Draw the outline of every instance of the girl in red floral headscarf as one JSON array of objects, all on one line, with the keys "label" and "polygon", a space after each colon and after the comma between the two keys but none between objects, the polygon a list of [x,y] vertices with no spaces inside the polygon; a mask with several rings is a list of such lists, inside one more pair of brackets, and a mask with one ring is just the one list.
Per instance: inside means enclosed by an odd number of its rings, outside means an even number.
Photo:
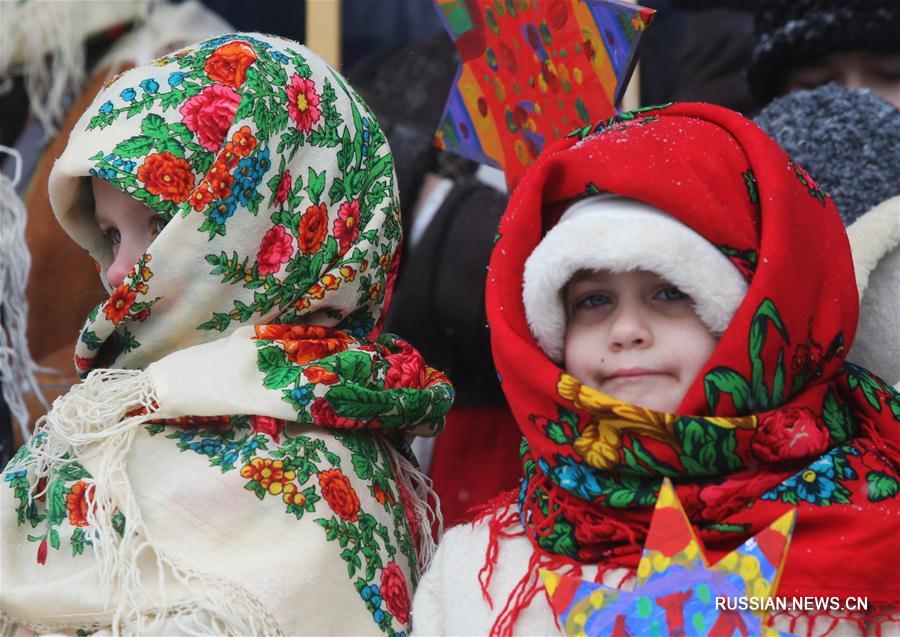
[{"label": "girl in red floral headscarf", "polygon": [[857,322],[857,297],[848,242],[831,199],[768,136],[739,114],[710,105],[683,104],[629,113],[578,132],[548,148],[517,187],[501,225],[488,276],[487,303],[495,359],[503,388],[524,437],[522,489],[499,499],[475,525],[453,528],[445,537],[413,603],[414,630],[423,634],[551,634],[559,632],[540,584],[538,568],[571,573],[615,587],[630,588],[662,478],[669,477],[714,561],[796,506],[797,521],[778,590],[778,596],[867,597],[868,611],[774,616],[776,628],[801,634],[866,634],[871,627],[895,627],[900,584],[883,563],[900,548],[896,531],[900,429],[900,396],[877,377],[844,361]]}]

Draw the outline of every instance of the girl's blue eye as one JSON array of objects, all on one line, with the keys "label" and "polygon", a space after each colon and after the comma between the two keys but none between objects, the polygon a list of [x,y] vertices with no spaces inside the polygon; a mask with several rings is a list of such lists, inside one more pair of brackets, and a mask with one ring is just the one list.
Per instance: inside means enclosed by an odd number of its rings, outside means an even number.
[{"label": "girl's blue eye", "polygon": [[166,226],[168,222],[165,217],[159,215],[152,218],[152,229],[155,234],[159,234]]},{"label": "girl's blue eye", "polygon": [[676,287],[673,286],[667,287],[661,290],[656,294],[656,298],[665,301],[677,301],[687,299],[688,295],[684,294],[681,290]]},{"label": "girl's blue eye", "polygon": [[601,293],[593,293],[578,301],[575,307],[589,309],[612,303],[612,299],[608,295]]},{"label": "girl's blue eye", "polygon": [[117,228],[113,227],[105,231],[105,235],[112,245],[118,245],[121,241],[121,233]]}]

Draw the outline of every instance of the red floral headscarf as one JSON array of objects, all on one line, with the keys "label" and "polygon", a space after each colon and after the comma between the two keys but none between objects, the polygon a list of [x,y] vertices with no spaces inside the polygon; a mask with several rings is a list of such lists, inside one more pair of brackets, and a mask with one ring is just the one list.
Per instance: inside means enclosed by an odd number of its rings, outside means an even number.
[{"label": "red floral headscarf", "polygon": [[[900,550],[896,531],[900,424],[900,396],[880,379],[844,360],[856,328],[858,305],[848,241],[833,203],[799,166],[753,123],[729,110],[711,105],[682,104],[630,113],[580,131],[548,148],[522,179],[503,218],[488,275],[487,304],[495,360],[505,393],[524,436],[522,451],[524,476],[517,509],[493,510],[486,588],[499,537],[520,520],[535,549],[533,564],[576,568],[583,563],[636,568],[661,479],[671,477],[687,512],[713,557],[734,548],[792,507],[798,507],[798,520],[779,591],[779,595],[867,596],[873,606],[900,600],[900,581],[885,570],[884,559]],[[674,414],[661,413],[618,401],[585,385],[556,366],[542,351],[529,331],[522,300],[523,265],[566,203],[582,194],[609,191],[662,209],[718,247],[742,271],[750,287],[718,346]],[[534,595],[536,575],[531,572],[514,592],[493,631],[509,632],[518,610]]]}]

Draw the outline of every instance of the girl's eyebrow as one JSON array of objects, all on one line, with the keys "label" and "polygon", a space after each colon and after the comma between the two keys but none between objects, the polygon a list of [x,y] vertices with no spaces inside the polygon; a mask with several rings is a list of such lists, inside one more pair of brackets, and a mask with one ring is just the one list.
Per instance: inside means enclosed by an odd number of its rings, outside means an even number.
[{"label": "girl's eyebrow", "polygon": [[603,274],[595,271],[587,270],[577,270],[568,283],[570,285],[581,282],[598,280],[603,278]]}]

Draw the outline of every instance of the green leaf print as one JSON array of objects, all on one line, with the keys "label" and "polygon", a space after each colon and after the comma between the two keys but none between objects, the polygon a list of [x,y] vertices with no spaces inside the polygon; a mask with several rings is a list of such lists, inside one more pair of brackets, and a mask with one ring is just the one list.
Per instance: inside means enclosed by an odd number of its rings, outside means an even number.
[{"label": "green leaf print", "polygon": [[260,371],[265,373],[264,386],[269,389],[277,389],[291,385],[298,379],[301,373],[301,368],[289,362],[285,353],[282,349],[276,346],[260,348],[257,354],[257,365]]},{"label": "green leaf print", "polygon": [[310,166],[306,190],[307,194],[314,205],[318,205],[325,187],[325,179],[326,175],[324,171],[318,173]]},{"label": "green leaf print", "polygon": [[[335,364],[335,372],[347,381],[361,385],[365,385],[370,382],[372,375],[372,361],[369,355],[363,352],[351,351],[347,351],[334,358]],[[323,359],[324,363],[330,359]]]},{"label": "green leaf print", "polygon": [[351,418],[371,419],[388,413],[396,407],[396,401],[384,392],[369,390],[361,387],[345,386],[335,386],[326,394],[325,399],[335,410],[340,415]]},{"label": "green leaf print", "polygon": [[898,491],[898,483],[896,479],[889,475],[879,471],[870,471],[866,476],[869,500],[873,502],[879,502],[897,495]]},{"label": "green leaf print", "polygon": [[735,453],[737,445],[734,430],[722,428],[702,419],[687,417],[682,417],[674,424],[674,432],[681,442],[684,453],[679,457],[688,472],[698,475],[712,476],[731,472],[740,468],[741,460]]},{"label": "green leaf print", "polygon": [[574,559],[577,558],[578,549],[577,544],[574,538],[574,527],[568,522],[564,520],[557,520],[554,525],[553,532],[545,537],[538,536],[538,543],[544,548],[552,553],[559,555],[564,555]]},{"label": "green leaf print", "polygon": [[[782,336],[785,342],[789,342],[789,338],[779,314],[773,302],[767,298],[761,303],[752,320],[749,338],[751,369],[751,393],[756,408],[767,408],[773,404],[765,384],[763,363],[760,357],[766,341],[769,321],[773,324]],[[783,392],[783,387],[778,390]]]},{"label": "green leaf print", "polygon": [[842,443],[848,440],[852,436],[854,429],[854,424],[849,410],[843,402],[838,400],[833,390],[829,389],[824,399],[823,403],[822,414],[823,420],[830,433],[832,439],[838,443]]},{"label": "green leaf print", "polygon": [[882,408],[879,398],[879,390],[883,389],[881,383],[866,370],[857,366],[847,363],[848,386],[852,390],[860,389],[866,400],[876,411],[880,413]]},{"label": "green leaf print", "polygon": [[169,138],[169,129],[163,117],[159,115],[151,113],[144,118],[141,124],[141,132],[145,135],[154,139],[163,140]]},{"label": "green leaf print", "polygon": [[135,136],[121,142],[114,147],[112,153],[122,158],[127,159],[146,156],[153,148],[155,142],[152,138],[145,136]]},{"label": "green leaf print", "polygon": [[742,412],[750,407],[750,390],[745,379],[732,369],[725,367],[716,367],[706,374],[704,378],[704,384],[707,402],[713,414],[719,402],[720,391],[731,396],[736,408]]}]

